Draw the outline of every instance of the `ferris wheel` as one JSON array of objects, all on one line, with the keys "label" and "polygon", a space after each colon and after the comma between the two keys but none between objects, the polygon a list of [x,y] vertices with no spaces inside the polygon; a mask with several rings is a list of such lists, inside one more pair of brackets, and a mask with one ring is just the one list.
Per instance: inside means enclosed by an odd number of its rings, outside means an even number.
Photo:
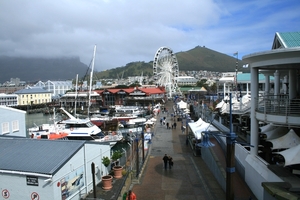
[{"label": "ferris wheel", "polygon": [[164,86],[166,89],[168,96],[168,97],[172,97],[173,95],[177,93],[178,89],[176,77],[180,76],[179,75],[179,68],[176,56],[175,55],[171,49],[167,47],[160,47],[157,51],[154,57],[153,67],[153,71],[154,79],[156,82],[158,86]]}]

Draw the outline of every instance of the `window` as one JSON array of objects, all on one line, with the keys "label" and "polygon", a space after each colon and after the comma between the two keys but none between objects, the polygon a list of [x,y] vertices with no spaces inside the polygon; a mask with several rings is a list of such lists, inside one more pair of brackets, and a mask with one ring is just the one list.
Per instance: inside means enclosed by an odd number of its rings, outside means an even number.
[{"label": "window", "polygon": [[2,128],[2,134],[8,134],[9,132],[9,123],[7,122],[5,122],[1,124]]},{"label": "window", "polygon": [[15,132],[19,131],[19,121],[18,120],[14,120],[13,122],[12,120],[12,131]]}]

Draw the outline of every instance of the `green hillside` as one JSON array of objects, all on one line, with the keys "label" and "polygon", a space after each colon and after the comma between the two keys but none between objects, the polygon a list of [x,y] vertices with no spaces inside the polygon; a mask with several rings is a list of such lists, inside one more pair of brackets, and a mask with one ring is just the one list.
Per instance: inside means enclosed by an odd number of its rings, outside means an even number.
[{"label": "green hillside", "polygon": [[[227,55],[210,49],[208,48],[198,46],[188,51],[176,53],[176,55],[178,62],[180,71],[197,71],[202,70],[222,72],[235,71],[236,65],[236,58]],[[153,67],[153,61],[147,63],[143,62],[133,62],[129,63],[125,66],[112,69],[96,73],[95,75],[99,78],[120,78],[123,76],[125,78],[129,76],[139,76],[143,73],[144,76],[152,76],[153,74],[152,65]],[[240,59],[238,62],[239,68],[238,66],[239,71],[248,72],[250,71],[241,67],[245,64]]]}]

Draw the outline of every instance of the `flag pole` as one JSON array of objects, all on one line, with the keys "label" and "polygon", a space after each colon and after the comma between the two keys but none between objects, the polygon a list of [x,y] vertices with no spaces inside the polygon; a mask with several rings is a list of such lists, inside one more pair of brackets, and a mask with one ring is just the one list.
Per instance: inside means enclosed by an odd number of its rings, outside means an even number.
[{"label": "flag pole", "polygon": [[238,90],[237,85],[237,81],[238,67],[238,52],[235,52],[234,54],[236,57],[236,63],[235,76],[235,80],[236,94],[237,95]]}]

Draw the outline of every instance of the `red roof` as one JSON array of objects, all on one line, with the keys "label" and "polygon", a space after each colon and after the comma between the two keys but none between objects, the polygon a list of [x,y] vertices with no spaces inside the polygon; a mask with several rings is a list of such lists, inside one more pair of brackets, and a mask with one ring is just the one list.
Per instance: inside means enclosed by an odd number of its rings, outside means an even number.
[{"label": "red roof", "polygon": [[161,94],[165,93],[165,89],[162,87],[154,87],[144,88],[140,87],[142,88],[138,88],[134,89],[136,88],[120,89],[111,89],[99,90],[95,90],[95,92],[99,93],[97,94],[101,94],[105,91],[107,91],[113,94],[114,94],[122,90],[123,91],[127,93],[132,93],[136,90],[139,90],[144,93],[148,95],[157,94]]}]

